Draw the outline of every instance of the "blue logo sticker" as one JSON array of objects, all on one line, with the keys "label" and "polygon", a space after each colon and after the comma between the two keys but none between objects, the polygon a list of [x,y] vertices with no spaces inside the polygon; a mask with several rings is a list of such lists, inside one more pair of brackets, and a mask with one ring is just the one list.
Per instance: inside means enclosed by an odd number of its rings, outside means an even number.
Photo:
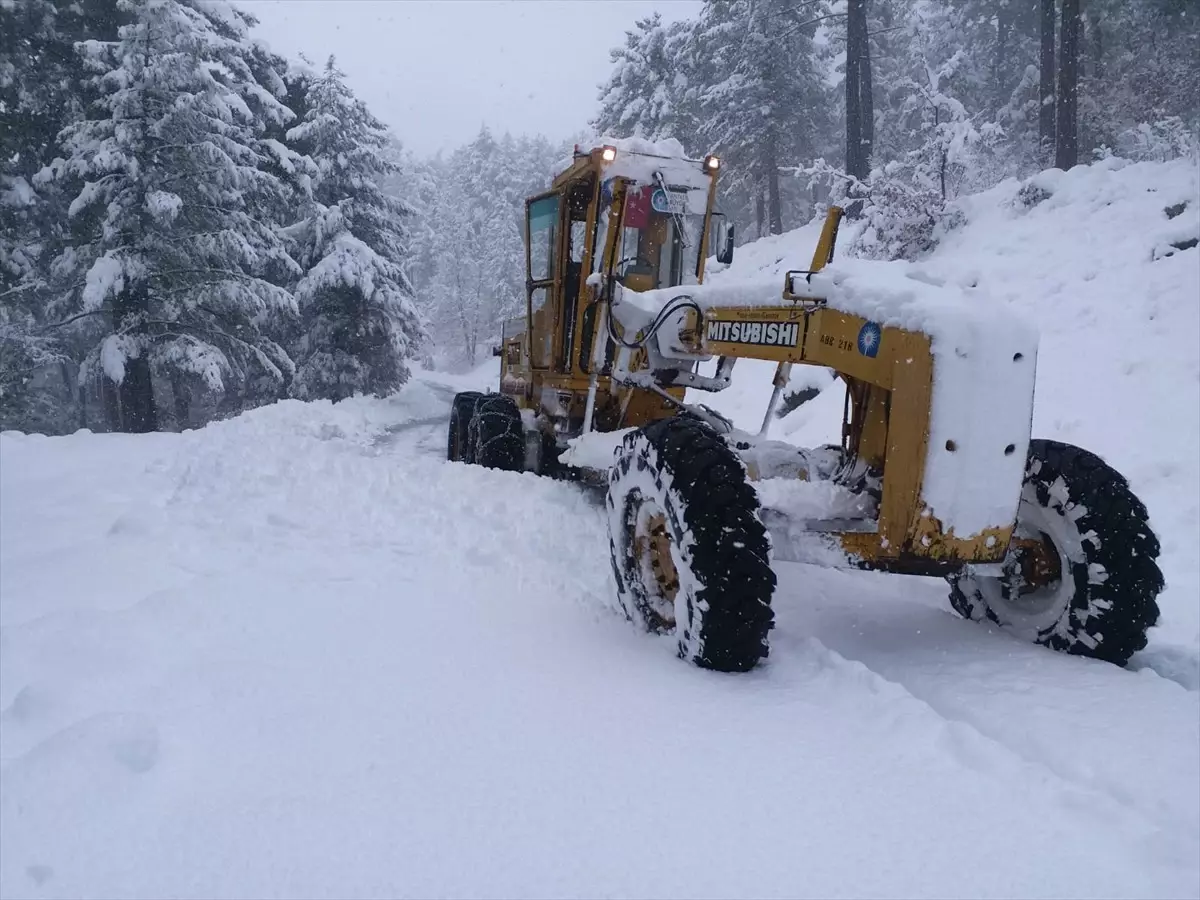
[{"label": "blue logo sticker", "polygon": [[867,321],[860,330],[857,339],[857,350],[864,356],[872,358],[877,356],[881,340],[881,327],[876,323]]},{"label": "blue logo sticker", "polygon": [[661,187],[655,189],[651,195],[651,208],[657,212],[667,214],[685,214],[687,210],[687,199],[686,192],[673,190],[665,192]]}]

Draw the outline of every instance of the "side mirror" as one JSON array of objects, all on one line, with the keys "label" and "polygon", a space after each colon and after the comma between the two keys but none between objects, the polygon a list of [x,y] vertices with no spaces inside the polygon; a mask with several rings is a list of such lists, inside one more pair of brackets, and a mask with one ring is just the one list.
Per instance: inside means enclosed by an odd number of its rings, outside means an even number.
[{"label": "side mirror", "polygon": [[722,215],[717,225],[716,246],[716,258],[719,263],[727,265],[733,262],[735,242],[735,225]]},{"label": "side mirror", "polygon": [[492,357],[500,357],[502,354],[502,345],[496,345],[492,347]]}]

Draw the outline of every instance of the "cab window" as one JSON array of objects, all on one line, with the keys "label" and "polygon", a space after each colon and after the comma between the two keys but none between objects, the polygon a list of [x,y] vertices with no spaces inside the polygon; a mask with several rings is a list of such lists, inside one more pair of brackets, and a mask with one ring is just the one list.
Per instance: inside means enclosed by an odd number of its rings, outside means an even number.
[{"label": "cab window", "polygon": [[554,276],[554,258],[557,241],[559,198],[556,194],[532,202],[529,207],[529,238],[530,244],[529,277],[532,282],[551,281]]}]

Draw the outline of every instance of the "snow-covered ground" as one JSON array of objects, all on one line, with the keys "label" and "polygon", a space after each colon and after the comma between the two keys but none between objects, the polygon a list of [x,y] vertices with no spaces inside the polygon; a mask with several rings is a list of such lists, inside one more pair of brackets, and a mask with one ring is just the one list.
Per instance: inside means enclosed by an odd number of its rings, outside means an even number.
[{"label": "snow-covered ground", "polygon": [[[1200,695],[1197,691],[1198,250],[1151,262],[1153,238],[1181,220],[1155,221],[1147,195],[1162,207],[1196,193],[1195,176],[1179,166],[1150,166],[1063,175],[1051,199],[1025,213],[1003,207],[1005,187],[973,200],[972,223],[928,262],[941,276],[989,282],[992,294],[1038,316],[1043,327],[1035,431],[1096,449],[1132,479],[1164,540],[1164,620],[1132,671],[1055,654],[952,616],[937,582],[781,564],[770,662],[747,676],[702,672],[673,658],[673,640],[637,634],[615,611],[602,506],[583,487],[444,462],[450,396],[498,375],[494,359],[470,377],[421,372],[394,398],[337,404],[285,402],[183,435],[0,436],[0,896],[9,897],[687,896],[692,897],[1200,897]],[[778,423],[775,433],[805,443],[837,435],[841,397],[829,391]],[[807,262],[811,229],[742,249],[733,274]],[[756,425],[767,396],[750,365],[724,408]]]}]

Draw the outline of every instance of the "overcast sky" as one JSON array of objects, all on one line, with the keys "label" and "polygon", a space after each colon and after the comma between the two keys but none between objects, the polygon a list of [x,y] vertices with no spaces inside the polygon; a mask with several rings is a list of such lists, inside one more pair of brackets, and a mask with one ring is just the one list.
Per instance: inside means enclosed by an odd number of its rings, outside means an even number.
[{"label": "overcast sky", "polygon": [[429,154],[470,141],[484,122],[496,132],[539,133],[562,139],[585,127],[597,107],[598,86],[609,75],[609,49],[624,42],[624,33],[638,19],[658,10],[667,22],[695,14],[701,0],[379,0],[239,0],[239,4],[261,20],[257,33],[276,51],[294,59],[300,52],[321,64],[332,52],[358,95],[416,153]]}]

